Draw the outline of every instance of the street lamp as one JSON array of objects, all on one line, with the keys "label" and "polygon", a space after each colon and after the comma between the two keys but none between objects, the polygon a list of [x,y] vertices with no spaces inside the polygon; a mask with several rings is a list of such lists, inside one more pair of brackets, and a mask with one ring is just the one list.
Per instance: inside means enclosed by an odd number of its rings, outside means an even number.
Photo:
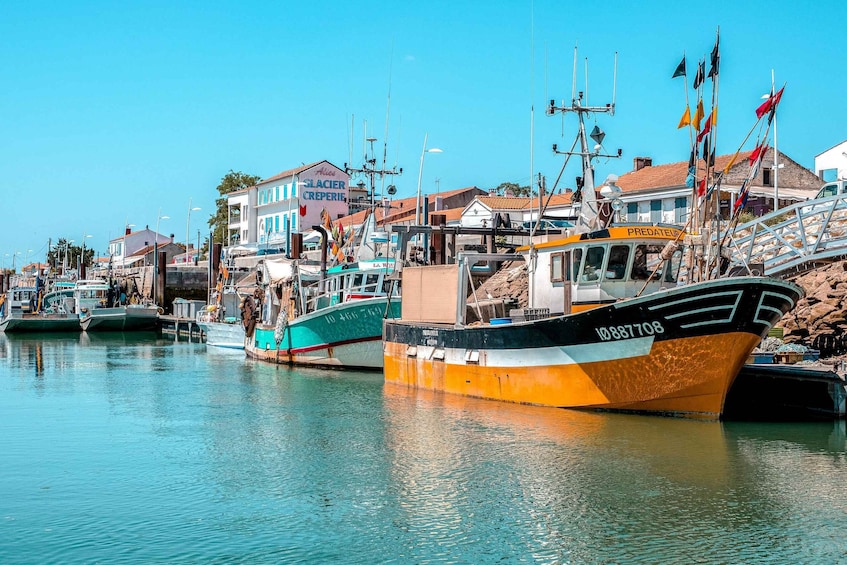
[{"label": "street lamp", "polygon": [[156,231],[154,235],[154,269],[152,289],[153,290],[152,294],[153,302],[158,305],[156,302],[157,296],[157,282],[159,269],[158,260],[158,249],[159,227],[160,221],[170,219],[169,216],[161,214],[161,210],[160,208],[157,216]]},{"label": "street lamp", "polygon": [[[426,153],[439,153],[444,152],[439,148],[433,148],[427,149],[428,131],[425,135],[423,147],[420,160],[419,176],[417,186],[416,209],[415,222],[417,227],[421,225],[421,190],[422,172]],[[415,240],[419,242],[419,233]],[[424,256],[426,256],[426,249],[424,252]]]},{"label": "street lamp", "polygon": [[185,245],[185,249],[186,255],[185,262],[188,263],[188,258],[189,250],[188,252],[189,244],[190,222],[191,211],[199,211],[202,209],[199,207],[192,207],[191,204],[192,200],[190,197],[187,217],[187,221]]},{"label": "street lamp", "polygon": [[421,205],[421,190],[422,172],[426,153],[442,153],[443,151],[439,148],[432,148],[428,149],[426,148],[428,135],[428,132],[425,136],[420,162],[419,174],[417,186],[416,213],[415,221],[417,225],[420,225]]}]

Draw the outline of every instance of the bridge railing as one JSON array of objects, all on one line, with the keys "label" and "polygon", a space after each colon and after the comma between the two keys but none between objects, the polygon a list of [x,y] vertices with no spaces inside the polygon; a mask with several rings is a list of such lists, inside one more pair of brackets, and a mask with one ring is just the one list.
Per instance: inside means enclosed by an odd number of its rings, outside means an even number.
[{"label": "bridge railing", "polygon": [[801,271],[820,263],[829,262],[838,257],[847,255],[847,196],[843,194],[825,198],[805,201],[773,212],[737,227],[729,244],[732,266],[763,264],[765,274],[775,276]]}]

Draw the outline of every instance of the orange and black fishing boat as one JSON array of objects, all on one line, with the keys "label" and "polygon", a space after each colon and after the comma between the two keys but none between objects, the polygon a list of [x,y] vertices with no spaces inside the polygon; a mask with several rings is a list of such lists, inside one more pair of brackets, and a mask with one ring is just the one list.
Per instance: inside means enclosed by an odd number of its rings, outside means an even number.
[{"label": "orange and black fishing boat", "polygon": [[[520,248],[513,254],[460,253],[455,264],[404,268],[402,275],[402,318],[384,320],[384,374],[387,382],[482,398],[559,407],[615,410],[719,418],[729,389],[743,364],[762,338],[803,295],[801,288],[789,282],[761,276],[725,276],[717,262],[709,273],[693,275],[697,257],[702,258],[709,238],[691,236],[675,225],[611,225],[602,214],[603,203],[595,192],[591,160],[599,154],[588,146],[582,117],[587,113],[609,111],[610,106],[584,107],[578,97],[569,109],[579,116],[579,137],[583,169],[580,218],[574,234]],[[471,284],[473,268],[483,261],[524,259],[529,294],[528,308],[507,317],[466,323],[468,307],[474,308]],[[619,208],[620,203],[609,198],[608,208]]]}]

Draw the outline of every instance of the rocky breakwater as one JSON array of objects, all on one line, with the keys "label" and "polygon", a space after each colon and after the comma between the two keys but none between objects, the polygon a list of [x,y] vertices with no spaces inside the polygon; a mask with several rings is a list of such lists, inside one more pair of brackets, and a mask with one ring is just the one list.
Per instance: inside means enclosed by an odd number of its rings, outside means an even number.
[{"label": "rocky breakwater", "polygon": [[802,287],[807,294],[797,305],[793,311],[788,313],[778,325],[783,328],[783,340],[789,343],[799,343],[820,351],[822,357],[847,354],[847,316],[844,309],[844,302],[847,295],[847,261],[839,261],[794,277],[791,281]]}]

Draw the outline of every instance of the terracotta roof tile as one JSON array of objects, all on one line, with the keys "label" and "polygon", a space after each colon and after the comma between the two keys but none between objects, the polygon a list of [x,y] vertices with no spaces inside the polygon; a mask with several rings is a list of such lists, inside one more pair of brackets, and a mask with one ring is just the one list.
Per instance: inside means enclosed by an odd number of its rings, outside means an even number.
[{"label": "terracotta roof tile", "polygon": [[[648,166],[636,171],[627,172],[619,178],[616,184],[625,192],[650,189],[677,187],[685,186],[688,172],[688,160],[669,164]],[[730,162],[734,155],[715,156],[715,170],[719,171],[724,169]],[[738,154],[733,167],[744,164],[752,152],[746,151]],[[700,177],[705,169],[705,162],[700,158],[697,165],[698,173]]]},{"label": "terracotta roof tile", "polygon": [[[377,203],[375,210],[377,224],[388,223],[394,223],[400,221],[407,221],[415,216],[416,201],[418,197],[415,196],[391,201],[388,217],[386,217],[384,207]],[[477,187],[473,186],[450,191],[426,195],[429,203],[431,212],[437,197],[447,198],[464,193],[470,190],[482,190]],[[342,218],[335,220],[346,228],[363,223],[366,215],[367,211],[361,211]]]}]

